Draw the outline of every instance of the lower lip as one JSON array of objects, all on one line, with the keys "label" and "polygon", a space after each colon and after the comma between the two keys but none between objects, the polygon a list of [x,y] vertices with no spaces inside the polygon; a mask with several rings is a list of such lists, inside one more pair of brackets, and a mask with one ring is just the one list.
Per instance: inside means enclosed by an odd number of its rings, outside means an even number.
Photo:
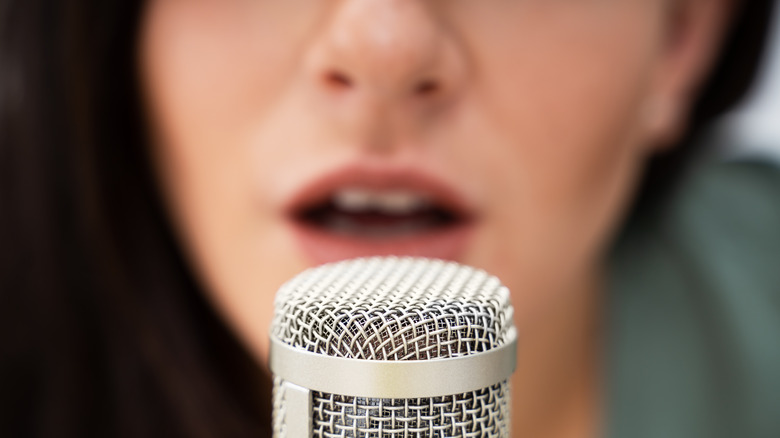
[{"label": "lower lip", "polygon": [[360,257],[377,256],[412,256],[459,261],[469,241],[473,226],[467,223],[451,226],[445,228],[398,237],[384,239],[378,238],[364,238],[328,232],[329,231],[293,221],[292,227],[293,233],[300,247],[307,257],[315,264],[321,264]]}]

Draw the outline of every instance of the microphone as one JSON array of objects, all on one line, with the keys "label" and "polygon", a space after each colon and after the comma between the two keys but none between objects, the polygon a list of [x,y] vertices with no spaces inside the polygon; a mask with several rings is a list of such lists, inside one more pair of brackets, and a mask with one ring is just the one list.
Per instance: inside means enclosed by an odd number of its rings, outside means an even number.
[{"label": "microphone", "polygon": [[452,262],[408,257],[372,257],[328,264],[305,271],[283,285],[276,294],[271,332],[270,367],[274,375],[273,408],[273,429],[275,438],[344,437],[410,438],[435,437],[510,437],[510,391],[508,379],[516,366],[516,333],[508,291],[497,278],[477,269]]}]

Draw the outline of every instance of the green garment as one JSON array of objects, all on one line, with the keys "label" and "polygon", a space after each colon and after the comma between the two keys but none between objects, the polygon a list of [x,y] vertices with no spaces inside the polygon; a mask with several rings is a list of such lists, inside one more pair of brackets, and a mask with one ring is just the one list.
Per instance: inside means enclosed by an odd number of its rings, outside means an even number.
[{"label": "green garment", "polygon": [[713,438],[717,437],[780,438],[780,169],[764,162],[733,162],[709,165],[697,172],[681,187],[667,207],[653,217],[638,217],[629,224],[614,249],[611,267],[608,328],[608,436],[612,438]]}]

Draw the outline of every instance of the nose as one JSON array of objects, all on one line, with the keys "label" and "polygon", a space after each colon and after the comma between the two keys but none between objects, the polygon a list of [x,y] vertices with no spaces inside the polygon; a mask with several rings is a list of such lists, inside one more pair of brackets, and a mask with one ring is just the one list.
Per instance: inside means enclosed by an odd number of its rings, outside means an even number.
[{"label": "nose", "polygon": [[318,88],[332,93],[351,95],[369,95],[384,102],[403,102],[411,100],[430,103],[441,102],[456,95],[462,83],[465,70],[464,57],[455,40],[431,9],[429,2],[420,0],[345,0],[339,3],[311,52],[311,77],[316,81]]}]

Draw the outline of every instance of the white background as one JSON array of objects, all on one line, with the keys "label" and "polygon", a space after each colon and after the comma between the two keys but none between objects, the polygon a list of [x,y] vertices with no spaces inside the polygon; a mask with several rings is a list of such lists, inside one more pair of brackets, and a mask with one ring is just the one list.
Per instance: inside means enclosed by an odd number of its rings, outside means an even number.
[{"label": "white background", "polygon": [[780,4],[775,9],[773,29],[770,38],[770,44],[763,62],[763,67],[755,85],[741,106],[734,112],[726,117],[715,130],[716,135],[726,137],[719,139],[725,143],[732,145],[729,153],[741,155],[745,154],[769,156],[780,161]]}]

